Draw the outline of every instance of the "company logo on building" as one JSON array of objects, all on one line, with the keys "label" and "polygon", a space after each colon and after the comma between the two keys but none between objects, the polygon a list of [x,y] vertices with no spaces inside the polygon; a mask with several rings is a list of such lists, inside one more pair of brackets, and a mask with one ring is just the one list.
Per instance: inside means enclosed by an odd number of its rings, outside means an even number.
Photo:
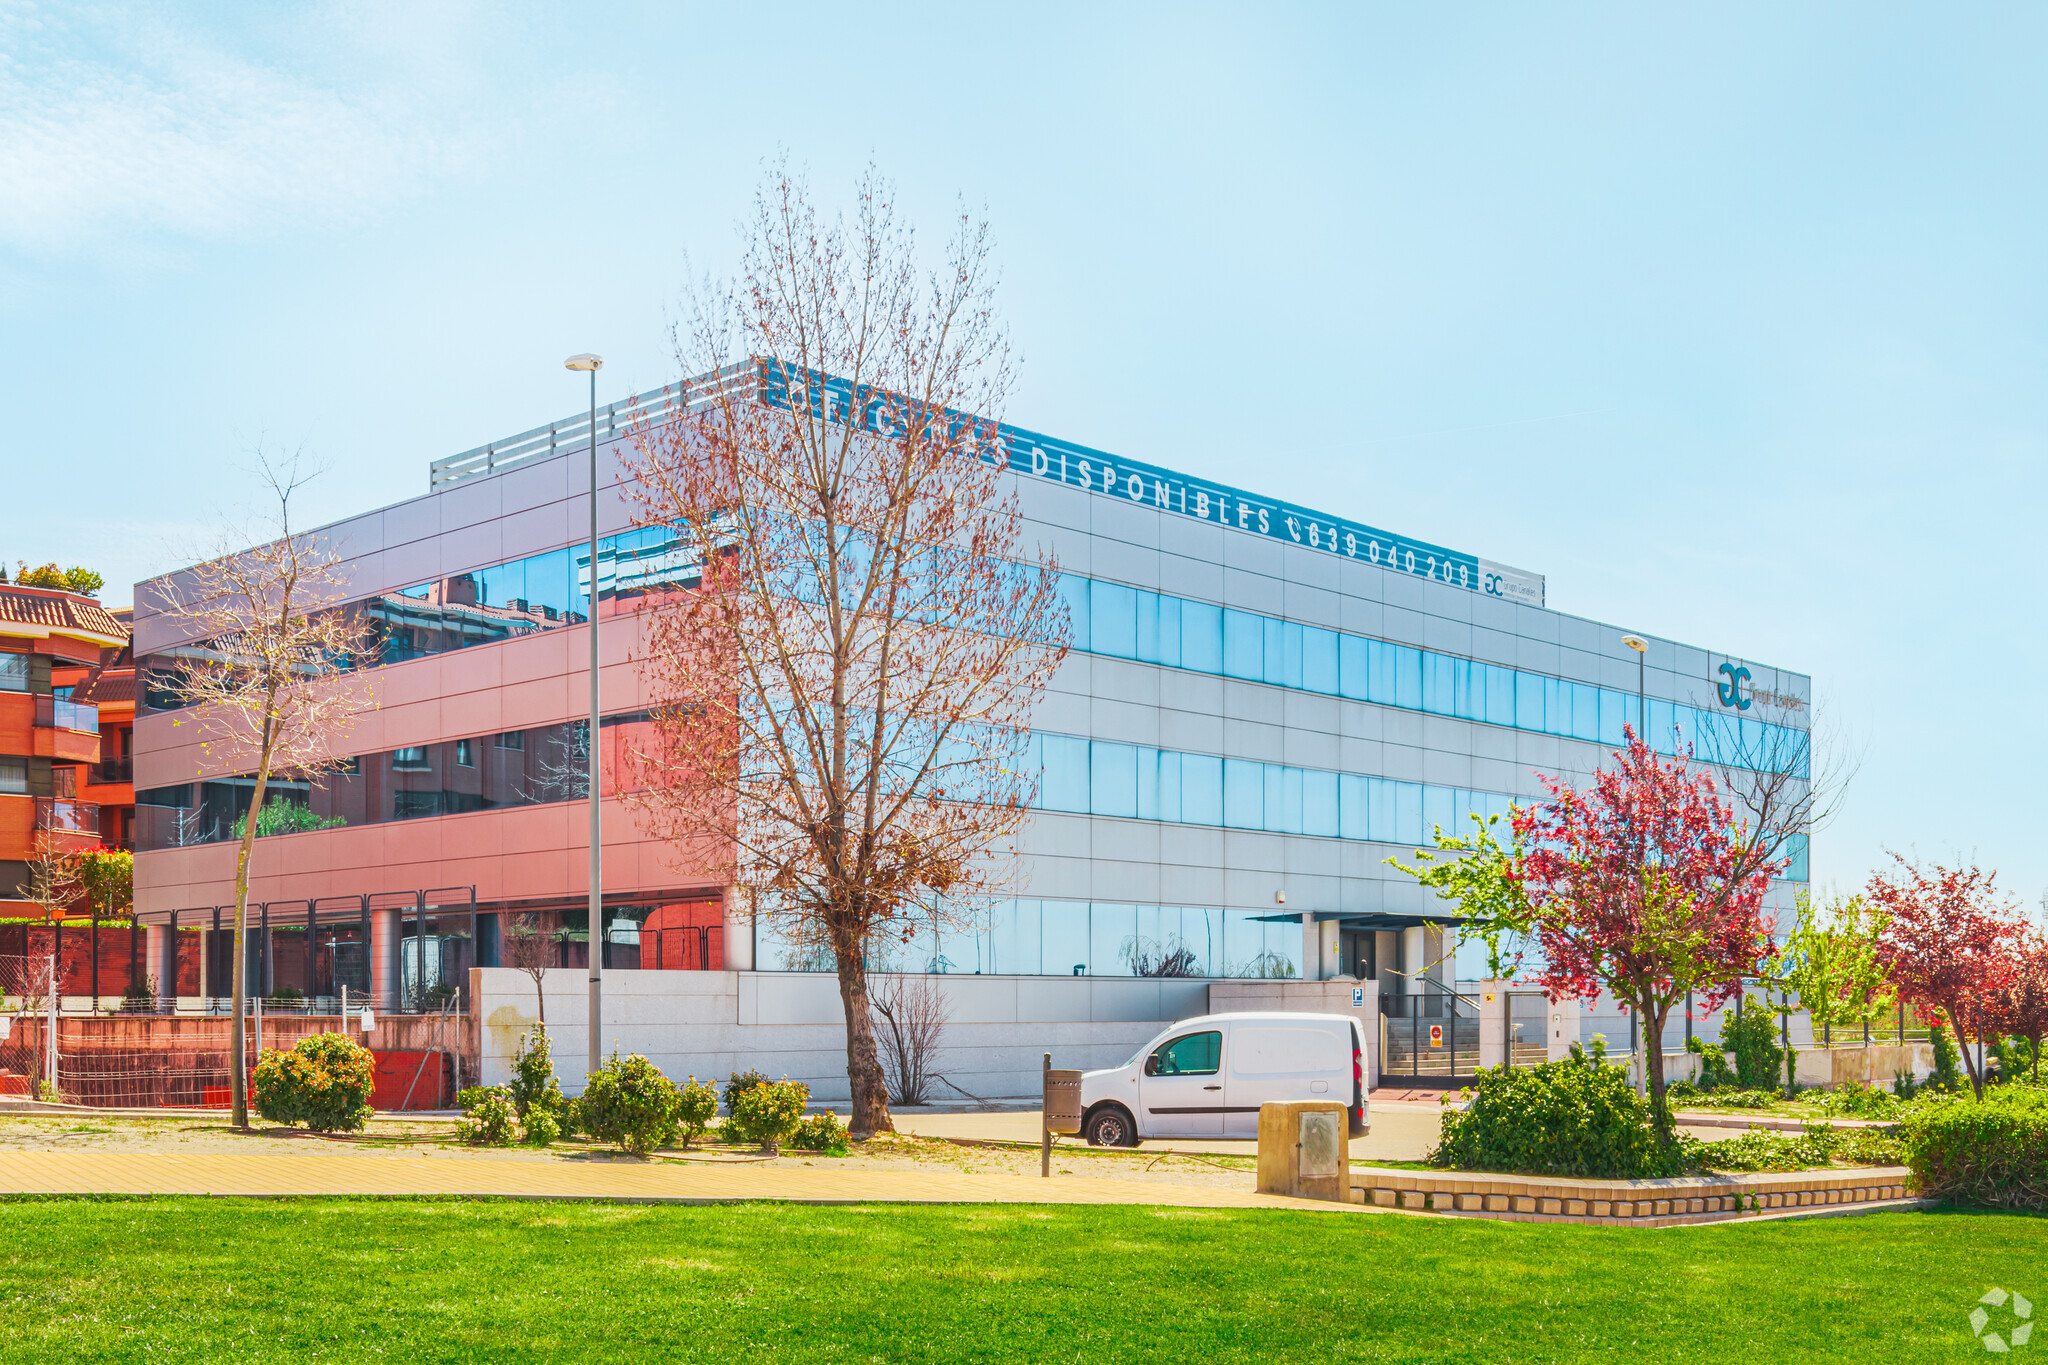
[{"label": "company logo on building", "polygon": [[1727,676],[1728,681],[1716,684],[1722,706],[1743,710],[1749,709],[1753,702],[1741,693],[1741,684],[1749,680],[1752,674],[1746,666],[1738,666],[1725,662],[1719,666],[1719,671]]}]

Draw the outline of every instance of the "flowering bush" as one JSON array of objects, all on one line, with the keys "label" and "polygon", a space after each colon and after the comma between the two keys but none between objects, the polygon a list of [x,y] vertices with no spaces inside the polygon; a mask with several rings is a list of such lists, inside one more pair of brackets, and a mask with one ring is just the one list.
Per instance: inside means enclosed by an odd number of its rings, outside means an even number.
[{"label": "flowering bush", "polygon": [[468,1087],[457,1096],[465,1115],[453,1125],[458,1139],[469,1145],[504,1147],[513,1145],[516,1113],[511,1093],[506,1086]]},{"label": "flowering bush", "polygon": [[545,1147],[563,1133],[562,1112],[566,1102],[559,1088],[552,1065],[550,1040],[544,1026],[537,1026],[523,1037],[512,1065],[512,1078],[507,1088],[511,1101],[523,1127],[523,1141],[532,1146]]},{"label": "flowering bush", "polygon": [[702,1134],[716,1113],[718,1102],[717,1092],[713,1084],[698,1082],[693,1074],[678,1090],[679,1102],[677,1116],[682,1135],[683,1145],[687,1148],[695,1138]]},{"label": "flowering bush", "polygon": [[790,1145],[802,1150],[844,1155],[847,1149],[847,1131],[834,1112],[826,1111],[805,1117],[796,1129]]},{"label": "flowering bush", "polygon": [[263,1118],[288,1125],[302,1123],[315,1132],[359,1131],[373,1112],[368,1101],[374,1087],[374,1059],[370,1051],[341,1033],[320,1033],[305,1038],[289,1051],[269,1051],[261,1057],[254,1071],[256,1109]]},{"label": "flowering bush", "polygon": [[740,1092],[733,1100],[733,1119],[768,1152],[775,1152],[797,1132],[809,1099],[808,1085],[785,1079],[781,1081],[753,1085]]},{"label": "flowering bush", "polygon": [[681,1097],[677,1087],[643,1056],[635,1054],[621,1058],[616,1052],[590,1079],[578,1105],[578,1123],[592,1138],[637,1155],[672,1144],[678,1138]]}]

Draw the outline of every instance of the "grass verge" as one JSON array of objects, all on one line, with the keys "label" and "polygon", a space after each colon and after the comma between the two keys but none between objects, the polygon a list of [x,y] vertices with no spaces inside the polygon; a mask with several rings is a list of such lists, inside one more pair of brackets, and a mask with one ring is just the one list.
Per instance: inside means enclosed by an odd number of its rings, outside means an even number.
[{"label": "grass verge", "polygon": [[1898,1214],[1659,1231],[1447,1221],[1393,1216],[1102,1207],[746,1205],[696,1208],[442,1200],[20,1199],[0,1203],[8,1234],[0,1250],[0,1352],[9,1358],[79,1361],[940,1361],[944,1362],[1726,1360],[1765,1359],[1953,1360],[1978,1351],[1967,1314],[1992,1284],[2048,1301],[2048,1220],[1993,1214]]}]

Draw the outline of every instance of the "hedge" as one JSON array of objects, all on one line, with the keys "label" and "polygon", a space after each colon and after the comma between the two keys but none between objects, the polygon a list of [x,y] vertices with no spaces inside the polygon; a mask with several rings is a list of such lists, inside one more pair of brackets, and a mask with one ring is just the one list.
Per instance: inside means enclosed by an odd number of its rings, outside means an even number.
[{"label": "hedge", "polygon": [[2048,1091],[2014,1086],[1992,1088],[1982,1103],[1968,1098],[1929,1106],[1910,1116],[1904,1126],[1905,1158],[1921,1194],[1960,1203],[2003,1209],[2048,1211]]}]

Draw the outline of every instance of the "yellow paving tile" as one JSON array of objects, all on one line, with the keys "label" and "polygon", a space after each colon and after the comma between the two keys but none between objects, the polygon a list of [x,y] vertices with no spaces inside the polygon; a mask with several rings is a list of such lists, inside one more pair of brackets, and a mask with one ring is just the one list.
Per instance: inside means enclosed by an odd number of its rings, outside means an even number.
[{"label": "yellow paving tile", "polygon": [[686,1203],[767,1200],[814,1203],[885,1202],[926,1203],[988,1202],[1155,1205],[1214,1208],[1290,1208],[1315,1211],[1358,1211],[1358,1206],[1196,1186],[1072,1177],[1053,1179],[937,1170],[839,1171],[826,1167],[779,1170],[625,1161],[541,1163],[390,1156],[259,1154],[182,1155],[153,1153],[16,1151],[0,1153],[0,1193],[282,1196],[309,1195],[440,1195],[523,1198],[606,1199]]}]

